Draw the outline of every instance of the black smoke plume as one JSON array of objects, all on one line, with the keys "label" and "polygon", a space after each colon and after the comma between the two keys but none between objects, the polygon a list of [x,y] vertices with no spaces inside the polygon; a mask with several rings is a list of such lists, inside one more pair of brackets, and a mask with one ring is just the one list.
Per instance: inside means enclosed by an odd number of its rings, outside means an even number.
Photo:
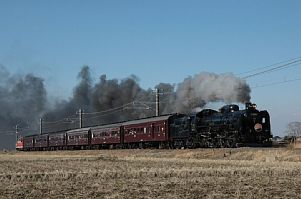
[{"label": "black smoke plume", "polygon": [[[79,84],[75,87],[73,95],[69,101],[59,102],[55,109],[45,115],[46,120],[50,120],[54,121],[66,118],[62,123],[58,123],[55,129],[53,124],[50,128],[51,131],[59,129],[70,129],[79,127],[79,121],[78,116],[74,114],[81,108],[87,113],[95,112],[92,114],[84,114],[83,119],[83,126],[91,126],[129,120],[151,116],[155,116],[155,92],[151,89],[145,90],[139,86],[139,79],[133,75],[122,80],[112,79],[107,79],[106,75],[101,75],[97,82],[93,85],[88,66],[84,66],[79,74]],[[217,75],[217,74],[203,72],[192,77],[188,77],[182,82],[177,85],[165,83],[159,83],[155,88],[159,90],[160,102],[160,114],[180,112],[185,113],[191,112],[195,107],[202,107],[209,102],[223,102],[227,103],[238,102],[244,103],[250,101],[250,88],[245,81],[230,74]]]},{"label": "black smoke plume", "polygon": [[[94,83],[88,66],[84,66],[78,76],[79,84],[74,88],[73,94],[68,100],[58,101],[51,107],[45,105],[50,104],[46,97],[46,92],[42,79],[31,74],[21,77],[14,76],[10,75],[4,67],[1,67],[0,74],[2,78],[0,82],[0,107],[2,111],[0,115],[2,128],[11,128],[18,124],[22,126],[29,126],[37,131],[23,131],[23,135],[38,133],[38,118],[43,117],[43,133],[79,128],[79,108],[84,109],[83,122],[84,127],[123,121],[146,117],[154,116],[156,111],[155,106],[156,92],[152,89],[144,89],[139,86],[139,79],[133,75],[127,78],[121,80],[115,79],[108,79],[105,75],[101,75],[98,80]],[[185,113],[191,112],[195,107],[202,107],[209,102],[222,102],[229,103],[238,102],[242,103],[250,101],[250,88],[245,81],[230,74],[217,75],[217,74],[203,72],[192,77],[189,77],[179,84],[159,83],[155,88],[159,90],[160,104],[160,114],[180,112]],[[9,145],[13,146],[12,137]],[[9,146],[1,143],[3,147]]]},{"label": "black smoke plume", "polygon": [[15,134],[14,129],[17,124],[20,128],[22,131],[21,127],[28,132],[35,132],[37,128],[38,121],[44,112],[46,107],[46,91],[44,86],[43,79],[30,74],[23,76],[12,75],[8,72],[4,66],[0,66],[0,73],[1,77],[0,84],[0,140],[0,148],[5,148],[10,149],[14,147],[15,139]]}]

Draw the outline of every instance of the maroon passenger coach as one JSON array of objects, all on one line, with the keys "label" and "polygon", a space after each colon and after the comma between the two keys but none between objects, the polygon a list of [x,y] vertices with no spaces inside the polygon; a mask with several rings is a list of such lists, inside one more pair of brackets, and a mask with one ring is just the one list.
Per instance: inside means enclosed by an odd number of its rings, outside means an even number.
[{"label": "maroon passenger coach", "polygon": [[142,147],[147,144],[147,145],[156,146],[160,146],[167,143],[169,140],[169,133],[168,122],[171,115],[165,115],[167,116],[163,116],[143,119],[125,122],[123,123],[124,131],[124,141],[123,139],[124,145],[131,147],[138,147],[136,146]]},{"label": "maroon passenger coach", "polygon": [[66,144],[69,149],[86,149],[90,148],[90,128],[80,128],[82,129],[78,129],[67,131],[66,136],[67,140],[67,144]]},{"label": "maroon passenger coach", "polygon": [[114,148],[119,145],[123,142],[122,139],[123,130],[122,123],[116,123],[118,124],[113,124],[101,126],[93,127],[91,129],[91,144],[93,147],[94,148]]},{"label": "maroon passenger coach", "polygon": [[34,136],[28,136],[23,138],[24,150],[28,151],[29,150],[33,150],[34,148]]},{"label": "maroon passenger coach", "polygon": [[41,134],[43,135],[38,135],[34,136],[34,146],[36,150],[46,150],[48,146],[48,134]]},{"label": "maroon passenger coach", "polygon": [[49,134],[49,146],[50,150],[54,150],[57,149],[62,150],[60,149],[65,149],[66,143],[66,133],[64,132],[60,132],[62,133]]}]

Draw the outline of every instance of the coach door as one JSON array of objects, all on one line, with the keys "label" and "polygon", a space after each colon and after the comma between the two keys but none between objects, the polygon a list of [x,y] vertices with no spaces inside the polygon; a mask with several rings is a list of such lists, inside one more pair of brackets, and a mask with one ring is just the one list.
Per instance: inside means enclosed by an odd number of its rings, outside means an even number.
[{"label": "coach door", "polygon": [[155,123],[152,123],[151,126],[151,130],[152,140],[156,139],[155,138]]}]

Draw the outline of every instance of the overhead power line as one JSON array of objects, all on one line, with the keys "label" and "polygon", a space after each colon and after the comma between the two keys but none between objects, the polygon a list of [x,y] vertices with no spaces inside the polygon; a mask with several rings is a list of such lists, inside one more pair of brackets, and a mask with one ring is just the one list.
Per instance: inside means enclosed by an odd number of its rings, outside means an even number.
[{"label": "overhead power line", "polygon": [[248,79],[248,78],[260,75],[267,73],[272,72],[283,69],[295,66],[301,64],[301,59],[297,59],[297,60],[292,61],[288,63],[283,64],[272,68],[270,68],[266,70],[262,71],[249,75],[246,76],[241,79]]},{"label": "overhead power line", "polygon": [[122,109],[127,106],[132,104],[136,101],[132,101],[132,102],[125,104],[119,107],[109,109],[102,111],[96,112],[86,113],[82,113],[83,115],[87,115],[96,114],[105,113],[116,110],[121,109]]},{"label": "overhead power line", "polygon": [[91,117],[85,118],[82,119],[84,120],[90,120],[98,118],[109,115],[122,111],[123,110],[116,110],[114,111],[113,111],[109,113],[104,114]]},{"label": "overhead power line", "polygon": [[251,73],[265,69],[270,68],[274,66],[278,66],[279,64],[283,64],[289,62],[299,59],[301,59],[301,57],[295,57],[297,58],[288,59],[290,60],[283,61],[270,65],[257,68],[244,72],[236,74],[236,76],[239,76],[245,74]]},{"label": "overhead power line", "polygon": [[301,78],[294,78],[296,79],[291,79],[282,81],[269,83],[265,84],[252,87],[251,87],[252,89],[257,88],[265,87],[270,86],[282,84],[287,83],[298,81],[300,81],[301,79]]},{"label": "overhead power line", "polygon": [[51,122],[47,122],[43,121],[43,124],[54,124],[52,125],[63,123],[68,123],[72,122],[78,118],[65,118],[63,119]]}]

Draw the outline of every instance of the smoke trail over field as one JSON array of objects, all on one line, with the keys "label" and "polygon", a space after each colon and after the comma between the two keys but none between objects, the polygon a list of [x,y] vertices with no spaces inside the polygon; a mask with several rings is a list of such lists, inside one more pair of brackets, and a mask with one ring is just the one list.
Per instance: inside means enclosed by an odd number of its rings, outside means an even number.
[{"label": "smoke trail over field", "polygon": [[0,84],[0,132],[1,139],[0,144],[1,148],[11,148],[14,141],[15,136],[13,131],[16,124],[25,128],[34,128],[37,123],[38,119],[42,114],[45,110],[46,106],[46,91],[43,83],[43,79],[30,74],[23,76],[12,75],[7,71],[5,67],[0,66],[0,73],[1,77]]},{"label": "smoke trail over field", "polygon": [[[79,74],[79,84],[75,87],[73,97],[68,101],[60,102],[55,109],[45,115],[46,120],[57,120],[74,114],[79,108],[83,108],[87,112],[98,112],[94,115],[89,115],[84,117],[84,125],[88,126],[103,123],[109,123],[150,116],[155,115],[155,95],[154,91],[150,89],[146,90],[141,88],[138,83],[138,79],[135,75],[122,80],[112,79],[107,79],[106,75],[101,75],[98,81],[93,85],[91,76],[89,71],[89,67],[85,66]],[[203,72],[192,77],[187,78],[182,82],[177,85],[162,83],[158,84],[155,88],[159,89],[160,93],[160,98],[161,114],[180,112],[186,113],[197,107],[202,107],[209,102],[218,102],[222,101],[227,103],[236,102],[244,103],[250,101],[250,88],[244,80],[238,78],[231,74],[225,74],[219,75],[211,73],[207,73]],[[75,118],[73,123],[64,123],[63,126],[70,128],[74,128],[78,126],[78,122]]]},{"label": "smoke trail over field", "polygon": [[[46,106],[51,103],[47,99],[46,90],[43,83],[43,79],[30,74],[23,76],[10,75],[4,67],[0,67],[0,73],[1,77],[0,84],[0,106],[1,110],[0,115],[1,118],[0,123],[2,129],[12,129],[17,123],[24,127],[28,125],[38,128],[38,118],[43,117],[44,121],[43,132],[51,132],[59,130],[77,128],[79,125],[77,112],[80,107],[86,113],[94,112],[96,114],[88,114],[84,115],[83,125],[88,126],[127,120],[155,115],[155,92],[151,89],[145,90],[139,86],[139,79],[133,75],[127,78],[121,80],[113,79],[108,79],[105,75],[101,75],[97,81],[93,83],[90,71],[89,66],[84,66],[78,76],[79,83],[73,90],[73,94],[70,99],[56,102],[54,106]],[[244,103],[250,100],[250,88],[245,81],[230,74],[217,75],[217,74],[203,72],[192,77],[188,77],[178,84],[160,83],[154,87],[160,90],[160,114],[179,112],[186,113],[197,107],[202,107],[209,102],[218,102],[222,101],[227,103],[238,102]],[[13,146],[14,136],[11,137],[10,146]],[[0,143],[2,148],[8,146]],[[29,132],[24,131],[26,135]]]}]

